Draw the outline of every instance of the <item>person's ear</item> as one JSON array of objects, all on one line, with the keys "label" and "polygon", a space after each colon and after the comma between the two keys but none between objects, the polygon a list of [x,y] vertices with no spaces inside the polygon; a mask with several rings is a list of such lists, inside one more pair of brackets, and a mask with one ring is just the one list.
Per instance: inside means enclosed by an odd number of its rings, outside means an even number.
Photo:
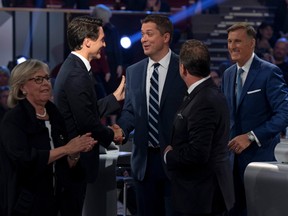
[{"label": "person's ear", "polygon": [[170,33],[165,33],[164,36],[164,41],[167,43],[171,42],[170,41],[171,36]]},{"label": "person's ear", "polygon": [[86,48],[90,48],[91,44],[91,39],[87,38],[86,37],[83,41],[83,46],[88,47]]}]

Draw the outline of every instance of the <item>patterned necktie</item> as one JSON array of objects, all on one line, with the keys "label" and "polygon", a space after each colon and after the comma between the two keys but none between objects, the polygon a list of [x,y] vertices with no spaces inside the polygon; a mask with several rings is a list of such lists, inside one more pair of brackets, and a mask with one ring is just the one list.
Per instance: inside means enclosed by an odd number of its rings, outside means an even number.
[{"label": "patterned necktie", "polygon": [[237,86],[236,99],[236,103],[238,108],[239,103],[242,90],[242,87],[243,85],[241,76],[244,71],[242,68],[239,68],[237,72]]},{"label": "patterned necktie", "polygon": [[159,88],[158,83],[159,72],[158,71],[159,63],[155,63],[154,65],[154,69],[150,80],[150,84],[149,101],[149,113],[148,117],[149,127],[149,136],[148,138],[149,146],[158,147],[159,145],[159,135],[158,130],[159,110],[159,96],[158,92]]}]

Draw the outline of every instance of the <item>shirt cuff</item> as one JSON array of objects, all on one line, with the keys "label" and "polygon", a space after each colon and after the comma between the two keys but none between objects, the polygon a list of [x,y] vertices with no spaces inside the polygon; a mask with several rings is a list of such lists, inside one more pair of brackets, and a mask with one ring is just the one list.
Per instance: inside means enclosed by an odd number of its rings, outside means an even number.
[{"label": "shirt cuff", "polygon": [[167,163],[166,156],[169,151],[172,151],[170,150],[166,151],[168,152],[165,152],[164,157],[164,161],[166,165]]},{"label": "shirt cuff", "polygon": [[253,131],[251,131],[251,132],[255,138],[256,144],[257,142],[258,147],[261,147],[262,146],[259,140]]}]

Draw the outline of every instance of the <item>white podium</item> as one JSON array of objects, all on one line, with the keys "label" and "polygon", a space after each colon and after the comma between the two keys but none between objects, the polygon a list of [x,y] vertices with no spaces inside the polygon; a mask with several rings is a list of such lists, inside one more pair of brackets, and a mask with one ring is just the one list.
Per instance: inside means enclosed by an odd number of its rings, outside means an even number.
[{"label": "white podium", "polygon": [[256,162],[250,163],[247,167],[245,171],[244,177],[244,181],[246,196],[248,216],[283,216],[288,215],[288,166],[287,162],[288,143],[282,141],[275,147],[275,156],[278,162]]},{"label": "white podium", "polygon": [[117,216],[117,197],[116,176],[117,160],[121,157],[130,157],[131,152],[122,152],[118,150],[110,150],[105,154],[100,154],[99,169],[99,173],[96,182],[87,185],[86,195],[82,215],[85,216]]}]

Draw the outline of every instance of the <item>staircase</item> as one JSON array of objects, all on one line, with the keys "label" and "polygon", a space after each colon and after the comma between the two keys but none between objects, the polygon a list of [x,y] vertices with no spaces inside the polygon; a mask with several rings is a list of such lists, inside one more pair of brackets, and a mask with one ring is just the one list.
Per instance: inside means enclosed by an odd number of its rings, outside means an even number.
[{"label": "staircase", "polygon": [[[275,8],[266,6],[262,4],[256,0],[242,1],[244,0],[228,0],[219,5],[219,14],[200,14],[192,17],[192,26],[193,38],[206,42],[205,43],[208,47],[211,57],[211,70],[218,70],[220,65],[224,62],[229,62],[229,54],[227,48],[227,28],[236,23],[245,21],[253,25],[255,29],[264,21],[268,22],[273,23],[274,12]],[[245,2],[245,5],[242,4]]]}]

